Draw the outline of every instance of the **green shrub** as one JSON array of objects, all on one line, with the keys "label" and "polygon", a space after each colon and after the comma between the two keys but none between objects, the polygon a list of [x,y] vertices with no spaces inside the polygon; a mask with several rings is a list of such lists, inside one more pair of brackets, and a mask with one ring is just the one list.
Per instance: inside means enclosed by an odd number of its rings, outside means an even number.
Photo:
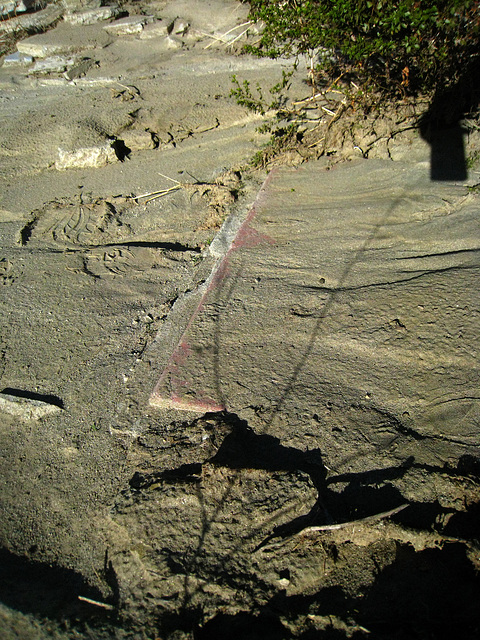
[{"label": "green shrub", "polygon": [[264,22],[265,26],[260,41],[249,49],[260,55],[272,57],[295,54],[323,55],[323,66],[339,66],[369,79],[375,87],[391,93],[413,93],[454,85],[469,67],[479,62],[480,9],[478,0],[279,0],[250,0],[250,19]]}]

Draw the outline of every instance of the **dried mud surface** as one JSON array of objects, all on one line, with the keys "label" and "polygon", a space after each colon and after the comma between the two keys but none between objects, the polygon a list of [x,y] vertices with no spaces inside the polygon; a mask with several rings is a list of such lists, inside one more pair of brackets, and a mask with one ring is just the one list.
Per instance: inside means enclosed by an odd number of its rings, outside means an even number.
[{"label": "dried mud surface", "polygon": [[[246,169],[249,158],[261,149],[266,137],[255,130],[260,121],[229,98],[232,72],[269,87],[279,80],[283,62],[257,61],[218,44],[215,38],[246,21],[247,6],[228,0],[184,1],[124,3],[122,15],[153,17],[160,31],[149,38],[110,35],[103,22],[75,27],[61,20],[47,33],[33,36],[33,44],[73,42],[73,55],[92,61],[74,82],[60,72],[34,73],[31,67],[0,67],[0,292],[0,394],[0,636],[6,639],[209,639],[368,638],[382,640],[479,638],[480,502],[477,397],[465,398],[465,415],[474,427],[469,441],[422,436],[405,416],[390,414],[351,400],[347,379],[342,390],[323,382],[317,397],[287,413],[259,402],[238,410],[200,415],[150,407],[149,397],[182,332],[218,256],[210,246],[225,218],[243,220],[266,174]],[[384,120],[364,123],[367,130],[331,131],[326,152],[348,158],[371,146],[371,156],[422,162],[429,152],[407,124],[398,136]],[[292,322],[316,322],[313,304],[292,308]],[[478,303],[464,295],[462,312],[478,330]],[[403,335],[405,327],[397,318],[383,332],[391,340]],[[291,82],[295,100],[309,92],[300,75]],[[78,164],[82,149],[90,149],[85,165],[62,166],[67,153]],[[37,420],[22,405],[53,408]],[[141,196],[161,190],[166,194],[151,201]],[[357,308],[368,316],[368,294]],[[304,160],[299,151],[289,154],[293,163]],[[478,388],[478,369],[473,368],[471,383]]]}]

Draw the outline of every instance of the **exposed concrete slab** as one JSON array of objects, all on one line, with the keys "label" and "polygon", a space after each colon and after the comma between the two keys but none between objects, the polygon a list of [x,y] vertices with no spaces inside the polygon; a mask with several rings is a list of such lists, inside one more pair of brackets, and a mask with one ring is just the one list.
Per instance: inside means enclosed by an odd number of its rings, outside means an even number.
[{"label": "exposed concrete slab", "polygon": [[67,12],[64,16],[64,21],[74,25],[91,25],[114,17],[120,13],[120,8],[116,5],[109,5],[107,6],[101,6],[88,8],[82,11],[76,11],[75,8],[71,8],[67,7]]},{"label": "exposed concrete slab", "polygon": [[445,438],[473,446],[478,442],[479,372],[477,345],[479,302],[476,292],[480,267],[480,231],[477,202],[461,184],[431,182],[425,164],[407,164],[384,161],[357,161],[327,170],[322,163],[311,163],[297,170],[283,168],[272,172],[230,247],[207,283],[205,292],[150,399],[153,406],[200,412],[226,410],[238,413],[253,407],[265,414],[282,414],[282,431],[301,415],[321,415],[327,406],[349,406],[393,416],[402,429],[415,431],[418,437]]},{"label": "exposed concrete slab", "polygon": [[145,25],[154,21],[154,16],[129,16],[127,17],[121,18],[103,27],[104,30],[111,35],[120,37],[121,36],[136,35],[142,32]]},{"label": "exposed concrete slab", "polygon": [[24,31],[25,32],[31,32],[37,30],[40,32],[49,28],[61,18],[62,14],[62,8],[55,4],[51,4],[44,9],[31,14],[23,14],[9,18],[10,19],[0,21],[0,33],[6,34]]},{"label": "exposed concrete slab", "polygon": [[25,66],[29,66],[33,61],[33,57],[29,55],[23,54],[17,51],[5,57],[3,61],[3,66],[6,67]]},{"label": "exposed concrete slab", "polygon": [[55,30],[44,33],[40,33],[27,38],[17,43],[17,50],[22,53],[38,58],[44,58],[52,55],[65,54],[93,49],[97,47],[105,47],[111,40],[104,30],[95,25],[82,25],[81,29],[76,25],[62,23],[57,26]]}]

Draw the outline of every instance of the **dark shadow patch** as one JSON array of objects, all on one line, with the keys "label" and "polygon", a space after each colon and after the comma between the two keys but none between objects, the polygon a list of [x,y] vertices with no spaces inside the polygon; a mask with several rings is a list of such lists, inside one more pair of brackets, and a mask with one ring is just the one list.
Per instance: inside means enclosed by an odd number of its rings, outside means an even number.
[{"label": "dark shadow patch", "polygon": [[445,91],[443,87],[438,88],[427,112],[420,118],[419,125],[421,135],[429,144],[431,148],[431,155],[430,176],[432,181],[463,181],[467,179],[468,175],[464,144],[464,138],[468,131],[462,124],[462,120],[470,115],[478,118],[478,112],[480,100],[480,61],[477,56],[473,58],[471,63],[463,71],[457,83]]},{"label": "dark shadow patch", "polygon": [[119,161],[123,162],[127,159],[130,159],[130,157],[132,150],[126,146],[123,140],[118,139],[114,139],[111,145]]},{"label": "dark shadow patch", "polygon": [[408,509],[396,516],[397,522],[403,526],[408,528],[420,530],[441,530],[442,515],[443,516],[452,510],[445,509],[436,501],[432,503],[416,502],[411,502]]},{"label": "dark shadow patch", "polygon": [[80,574],[72,570],[41,562],[32,562],[26,558],[20,557],[4,549],[0,549],[0,601],[10,608],[29,614],[59,620],[64,620],[69,618],[84,619],[99,616],[103,617],[111,615],[111,611],[80,601],[77,596],[87,597],[98,601],[106,602],[98,589],[92,588]]},{"label": "dark shadow patch", "polygon": [[235,615],[231,615],[220,613],[202,627],[196,630],[194,637],[195,640],[223,640],[228,637],[243,640],[286,640],[292,637],[291,632],[284,626],[273,612],[266,611],[257,615],[245,612],[242,612]]},{"label": "dark shadow patch", "polygon": [[466,455],[461,456],[457,463],[456,470],[459,475],[470,476],[476,479],[480,479],[480,458],[469,454],[464,454]]},{"label": "dark shadow patch", "polygon": [[39,216],[34,215],[24,226],[20,231],[20,235],[19,244],[24,247],[29,241],[32,235],[33,231],[39,220]]},{"label": "dark shadow patch", "polygon": [[105,580],[111,590],[112,594],[112,602],[114,606],[118,609],[120,605],[120,587],[117,575],[112,562],[109,558],[108,549],[105,551],[104,562],[104,574]]},{"label": "dark shadow patch", "polygon": [[[304,630],[295,636],[301,640],[363,638],[374,640],[450,640],[455,637],[464,640],[478,640],[480,628],[478,609],[480,599],[480,580],[467,557],[464,545],[457,543],[451,543],[439,548],[416,551],[411,545],[397,543],[394,561],[380,571],[370,587],[366,587],[362,596],[349,596],[339,585],[327,586],[315,594],[287,596],[285,592],[277,593],[260,612],[261,616],[276,615],[279,620],[303,620]],[[315,617],[320,617],[329,622],[326,628],[322,625],[322,629],[315,628]],[[221,615],[211,620],[219,625],[225,620]],[[227,619],[226,635],[232,627],[231,621]],[[209,636],[197,635],[200,640]],[[247,635],[237,637],[247,638],[251,636]]]},{"label": "dark shadow patch", "polygon": [[246,421],[239,418],[236,414],[224,412],[220,418],[229,424],[232,429],[230,434],[225,437],[215,456],[209,461],[216,465],[235,469],[246,468],[263,469],[269,471],[304,471],[309,475],[317,488],[324,488],[327,471],[323,463],[320,449],[312,449],[305,452],[295,448],[283,446],[278,438],[267,434],[257,435]]},{"label": "dark shadow patch", "polygon": [[[231,433],[225,437],[215,456],[210,459],[210,463],[235,469],[248,468],[256,468],[274,472],[279,471],[303,472],[308,475],[318,492],[318,499],[311,511],[288,524],[274,530],[272,537],[289,534],[310,524],[328,524],[366,517],[394,508],[405,502],[401,494],[388,480],[402,477],[413,463],[413,458],[399,466],[359,473],[344,474],[327,478],[327,472],[320,449],[312,449],[305,451],[282,445],[278,438],[265,434],[258,435],[249,427],[247,423],[234,414],[224,412],[222,419],[228,421],[232,428]],[[347,483],[347,487],[340,492],[333,491],[330,487],[338,482]]]},{"label": "dark shadow patch", "polygon": [[201,253],[202,249],[199,247],[186,245],[179,242],[159,242],[137,241],[127,241],[122,243],[107,243],[100,245],[94,245],[100,247],[142,247],[156,249],[162,249],[174,252],[186,252]]},{"label": "dark shadow patch", "polygon": [[420,130],[422,136],[429,144],[431,148],[430,157],[430,177],[432,181],[465,181],[468,176],[464,140],[467,130],[462,127],[460,121],[447,125],[441,122],[436,121],[434,116],[430,113],[421,121]]},{"label": "dark shadow patch", "polygon": [[202,463],[186,463],[177,468],[167,470],[159,473],[149,474],[142,474],[136,471],[129,482],[130,488],[137,491],[147,489],[157,482],[176,483],[195,483],[200,481],[201,477],[202,467]]},{"label": "dark shadow patch", "polygon": [[12,396],[18,398],[33,400],[42,402],[56,406],[64,410],[64,403],[62,399],[57,396],[50,394],[42,394],[34,392],[12,388],[7,387],[3,389],[1,393]]},{"label": "dark shadow patch", "polygon": [[480,544],[480,502],[478,502],[469,506],[469,507],[466,511],[454,513],[449,519],[443,530],[445,535],[457,538],[476,542],[477,545]]},{"label": "dark shadow patch", "polygon": [[453,638],[478,639],[480,630],[478,607],[480,600],[480,581],[467,557],[463,544],[446,544],[443,549],[427,549],[417,553],[410,545],[398,546],[395,562],[382,571],[364,599],[358,603],[359,611],[358,621],[372,632],[375,638],[392,638],[391,631],[395,629],[394,638],[434,638],[438,640],[449,640]]}]

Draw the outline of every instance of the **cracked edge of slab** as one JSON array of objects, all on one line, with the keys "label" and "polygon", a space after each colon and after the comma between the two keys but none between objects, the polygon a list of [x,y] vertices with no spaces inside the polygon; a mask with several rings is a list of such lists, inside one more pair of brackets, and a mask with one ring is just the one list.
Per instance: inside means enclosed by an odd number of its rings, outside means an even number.
[{"label": "cracked edge of slab", "polygon": [[149,405],[161,409],[170,409],[202,413],[223,411],[227,409],[224,399],[213,398],[207,393],[198,392],[189,385],[188,380],[182,375],[182,367],[191,357],[193,353],[188,340],[188,334],[193,324],[202,311],[211,292],[217,288],[228,273],[228,267],[229,257],[232,252],[245,247],[250,247],[265,241],[272,243],[272,239],[258,233],[251,225],[264,198],[266,190],[278,169],[273,169],[268,175],[259,190],[256,197],[245,218],[240,224],[236,216],[229,216],[225,222],[211,245],[210,252],[217,260],[204,286],[204,292],[197,306],[193,312],[179,341],[169,359],[149,399]]}]

